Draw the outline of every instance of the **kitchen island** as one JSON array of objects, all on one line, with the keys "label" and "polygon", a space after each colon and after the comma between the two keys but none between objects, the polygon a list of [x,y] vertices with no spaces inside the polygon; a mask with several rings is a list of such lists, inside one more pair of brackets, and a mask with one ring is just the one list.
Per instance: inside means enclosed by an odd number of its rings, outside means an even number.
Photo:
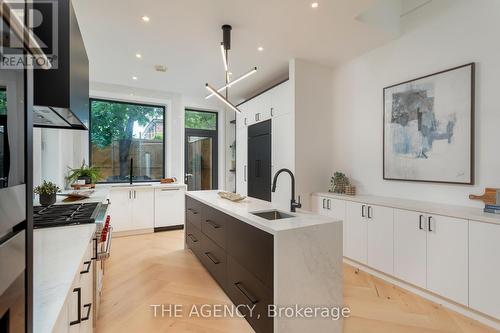
[{"label": "kitchen island", "polygon": [[192,250],[233,302],[251,325],[258,332],[342,332],[342,319],[335,320],[343,305],[342,246],[342,221],[305,212],[290,213],[276,210],[272,203],[252,198],[247,198],[239,202],[233,202],[220,198],[215,191],[186,192],[186,247]]}]

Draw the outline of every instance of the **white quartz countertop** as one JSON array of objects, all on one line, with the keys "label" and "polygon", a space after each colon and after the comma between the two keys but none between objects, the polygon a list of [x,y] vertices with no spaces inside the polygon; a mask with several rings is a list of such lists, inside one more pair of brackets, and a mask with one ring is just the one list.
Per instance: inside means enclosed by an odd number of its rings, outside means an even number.
[{"label": "white quartz countertop", "polygon": [[158,189],[167,188],[186,188],[186,185],[181,183],[174,183],[164,184],[157,182],[153,182],[151,183],[135,183],[131,185],[129,184],[113,184],[99,185],[102,187],[107,187],[108,190],[113,189],[111,190],[127,189],[148,188]]},{"label": "white quartz countertop", "polygon": [[[186,192],[186,195],[235,218],[274,235],[282,231],[310,227],[316,225],[336,222],[340,223],[342,221],[330,217],[326,217],[303,211],[292,213],[277,208],[270,202],[248,197],[241,201],[235,202],[220,198],[217,194],[217,190],[211,191],[192,191]],[[253,212],[258,212],[275,209],[294,216],[293,218],[288,218],[272,221],[250,214]]]},{"label": "white quartz countertop", "polygon": [[33,300],[34,306],[34,333],[43,333],[52,332],[54,324],[55,324],[64,304],[65,300],[69,293],[75,276],[78,272],[80,263],[83,257],[96,228],[96,224],[85,224],[65,227],[47,228],[34,230],[34,242],[33,246],[34,256],[34,296]]},{"label": "white quartz countertop", "polygon": [[481,208],[468,207],[455,205],[444,204],[422,201],[387,197],[368,195],[357,195],[353,196],[338,194],[327,192],[319,192],[312,195],[355,202],[363,203],[400,209],[421,212],[463,219],[471,220],[500,225],[500,214],[485,213]]}]

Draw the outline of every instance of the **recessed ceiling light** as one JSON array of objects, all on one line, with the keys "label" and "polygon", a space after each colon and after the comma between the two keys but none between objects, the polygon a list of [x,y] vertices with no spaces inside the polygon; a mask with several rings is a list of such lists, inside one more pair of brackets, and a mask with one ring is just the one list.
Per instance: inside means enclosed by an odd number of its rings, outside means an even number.
[{"label": "recessed ceiling light", "polygon": [[150,20],[151,19],[147,16],[142,16],[142,20],[145,22],[149,22]]},{"label": "recessed ceiling light", "polygon": [[137,59],[138,57],[139,59],[142,58],[142,55],[139,53],[138,53],[135,55]]},{"label": "recessed ceiling light", "polygon": [[133,81],[134,80],[138,80],[138,77],[136,76],[132,76]]},{"label": "recessed ceiling light", "polygon": [[317,2],[313,2],[311,5],[312,8],[318,8],[319,7],[319,3]]},{"label": "recessed ceiling light", "polygon": [[265,49],[261,46],[259,46],[258,49],[258,51],[262,51],[261,52]]}]

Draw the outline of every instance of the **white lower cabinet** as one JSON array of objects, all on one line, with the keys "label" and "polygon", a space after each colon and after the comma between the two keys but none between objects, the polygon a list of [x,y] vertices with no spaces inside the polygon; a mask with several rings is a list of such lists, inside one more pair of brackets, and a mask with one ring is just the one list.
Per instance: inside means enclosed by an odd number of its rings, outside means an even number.
[{"label": "white lower cabinet", "polygon": [[94,242],[91,240],[77,272],[74,278],[72,285],[56,322],[52,331],[54,333],[93,333],[93,306],[94,308],[93,299],[94,286],[93,282],[94,264],[92,257]]},{"label": "white lower cabinet", "polygon": [[154,192],[153,188],[114,188],[110,190],[110,201],[112,202],[110,215],[113,216],[113,225],[114,231],[120,232],[121,231],[137,230],[142,229],[150,229],[154,228]]},{"label": "white lower cabinet", "polygon": [[185,191],[183,187],[172,188],[159,188],[155,189],[154,198],[155,202],[154,213],[154,228],[180,225],[184,225],[185,215]]},{"label": "white lower cabinet", "polygon": [[394,272],[395,276],[414,285],[424,288],[426,288],[427,265],[426,261],[427,249],[427,238],[425,226],[425,215],[416,212],[396,209],[394,211]]},{"label": "white lower cabinet", "polygon": [[311,203],[312,207],[312,210],[320,215],[332,217],[343,221],[343,252],[346,253],[347,243],[347,237],[346,202],[342,200],[333,199],[324,197],[314,196]]},{"label": "white lower cabinet", "polygon": [[427,217],[427,289],[463,305],[468,305],[468,221],[460,219],[441,216],[432,215]]},{"label": "white lower cabinet", "polygon": [[368,205],[366,209],[367,229],[367,262],[369,266],[388,274],[394,274],[394,244],[393,240],[394,236],[394,226],[393,209],[385,207]]},{"label": "white lower cabinet", "polygon": [[347,238],[345,256],[364,264],[367,264],[367,222],[365,216],[366,205],[355,202],[347,202],[346,209],[346,220],[348,221],[346,224],[347,230],[346,234]]},{"label": "white lower cabinet", "polygon": [[491,224],[473,221],[470,221],[469,226],[469,306],[474,309],[496,318],[500,319],[500,225]]}]

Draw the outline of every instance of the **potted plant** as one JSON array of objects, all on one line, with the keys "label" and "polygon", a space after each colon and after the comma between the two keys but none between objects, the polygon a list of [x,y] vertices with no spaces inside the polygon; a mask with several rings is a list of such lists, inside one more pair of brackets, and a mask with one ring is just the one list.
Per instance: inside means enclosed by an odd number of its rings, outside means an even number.
[{"label": "potted plant", "polygon": [[345,193],[346,186],[350,185],[350,182],[348,178],[344,173],[340,172],[335,172],[333,177],[331,179],[331,187],[329,191],[334,193],[343,194]]},{"label": "potted plant", "polygon": [[51,182],[44,181],[41,185],[35,187],[33,192],[39,195],[39,201],[40,205],[44,206],[48,206],[54,204],[56,201],[56,194],[60,191],[59,187],[55,184]]},{"label": "potted plant", "polygon": [[94,184],[102,178],[100,171],[97,167],[91,167],[83,162],[80,168],[69,168],[69,172],[67,178],[68,183],[72,184],[79,180],[85,180],[85,184]]}]

